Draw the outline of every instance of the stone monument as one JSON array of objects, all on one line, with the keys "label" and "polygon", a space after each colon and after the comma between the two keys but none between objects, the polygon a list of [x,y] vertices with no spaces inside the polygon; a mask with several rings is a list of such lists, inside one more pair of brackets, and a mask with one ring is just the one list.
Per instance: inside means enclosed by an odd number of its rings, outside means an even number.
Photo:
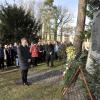
[{"label": "stone monument", "polygon": [[90,48],[89,52],[86,66],[86,70],[91,74],[95,73],[94,72],[94,66],[92,66],[93,62],[93,58],[94,59],[99,63],[100,63],[100,11],[98,11],[94,16],[94,18],[92,28],[92,32],[91,39]]}]

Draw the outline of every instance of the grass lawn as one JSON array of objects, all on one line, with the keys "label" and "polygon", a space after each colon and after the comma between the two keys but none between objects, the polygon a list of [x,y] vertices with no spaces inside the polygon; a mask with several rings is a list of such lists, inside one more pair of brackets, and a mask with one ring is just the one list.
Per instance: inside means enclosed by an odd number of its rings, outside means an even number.
[{"label": "grass lawn", "polygon": [[[61,100],[61,92],[63,85],[62,81],[60,81],[54,84],[50,83],[47,84],[43,83],[45,84],[34,83],[30,86],[16,85],[16,80],[19,80],[20,78],[20,71],[14,71],[14,72],[3,74],[0,75],[0,100]],[[41,64],[38,66],[34,68],[31,68],[29,71],[29,75],[33,73],[34,72],[38,72],[50,69],[51,70],[55,70],[64,68],[63,67],[63,62],[59,62],[57,61],[56,60],[55,65],[53,68],[49,68],[45,65],[47,64]]]}]

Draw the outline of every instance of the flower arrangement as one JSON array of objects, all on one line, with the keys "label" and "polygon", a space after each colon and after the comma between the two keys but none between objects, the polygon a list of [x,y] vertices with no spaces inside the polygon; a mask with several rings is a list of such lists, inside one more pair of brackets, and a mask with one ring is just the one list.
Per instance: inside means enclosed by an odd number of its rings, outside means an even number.
[{"label": "flower arrangement", "polygon": [[70,61],[66,64],[66,68],[64,72],[63,73],[64,81],[65,85],[68,85],[69,84],[72,77],[76,71],[79,66],[82,65],[80,66],[85,66],[87,57],[87,54],[83,52],[80,54],[78,58],[75,58],[75,54],[74,56],[75,51],[73,50],[75,50],[72,46],[69,50],[68,48],[69,51],[73,52],[72,54],[71,52],[70,59],[67,59]]},{"label": "flower arrangement", "polygon": [[69,46],[69,48],[68,46],[66,50],[67,56],[67,62],[69,62],[73,60],[74,60],[75,56],[75,47],[73,46]]}]

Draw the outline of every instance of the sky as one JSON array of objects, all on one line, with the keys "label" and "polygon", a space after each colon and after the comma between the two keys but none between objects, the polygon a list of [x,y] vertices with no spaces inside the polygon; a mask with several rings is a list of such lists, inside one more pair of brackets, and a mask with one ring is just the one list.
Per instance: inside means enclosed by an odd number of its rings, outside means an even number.
[{"label": "sky", "polygon": [[78,1],[80,0],[53,0],[55,1],[54,4],[56,5],[60,5],[69,9],[70,12],[73,16],[73,24],[72,22],[73,26],[76,26],[77,19],[78,7]]},{"label": "sky", "polygon": [[[77,21],[77,12],[78,12],[78,0],[54,0],[54,5],[57,5],[68,8],[70,12],[73,15],[73,23],[72,23],[74,27],[76,25],[76,21]],[[14,3],[14,0],[0,0],[0,4],[4,3],[6,1],[9,3],[13,4]],[[17,4],[20,4],[21,3],[21,1],[24,1],[24,2],[29,2],[29,1],[32,1],[32,0],[15,0],[15,1]],[[44,1],[44,0],[35,0],[36,3],[38,3]],[[34,0],[33,0],[34,1]]]},{"label": "sky", "polygon": [[66,7],[74,13],[75,12],[77,12],[78,4],[78,0],[53,0],[55,1],[54,4],[56,5],[60,5]]}]

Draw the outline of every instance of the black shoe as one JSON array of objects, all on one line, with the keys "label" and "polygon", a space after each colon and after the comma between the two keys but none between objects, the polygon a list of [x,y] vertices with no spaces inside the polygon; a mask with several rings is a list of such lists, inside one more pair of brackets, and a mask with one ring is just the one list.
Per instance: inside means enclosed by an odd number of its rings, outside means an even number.
[{"label": "black shoe", "polygon": [[24,83],[22,84],[24,85],[28,85],[26,86],[32,85],[28,82]]},{"label": "black shoe", "polygon": [[19,68],[19,66],[16,66],[16,68]]}]

